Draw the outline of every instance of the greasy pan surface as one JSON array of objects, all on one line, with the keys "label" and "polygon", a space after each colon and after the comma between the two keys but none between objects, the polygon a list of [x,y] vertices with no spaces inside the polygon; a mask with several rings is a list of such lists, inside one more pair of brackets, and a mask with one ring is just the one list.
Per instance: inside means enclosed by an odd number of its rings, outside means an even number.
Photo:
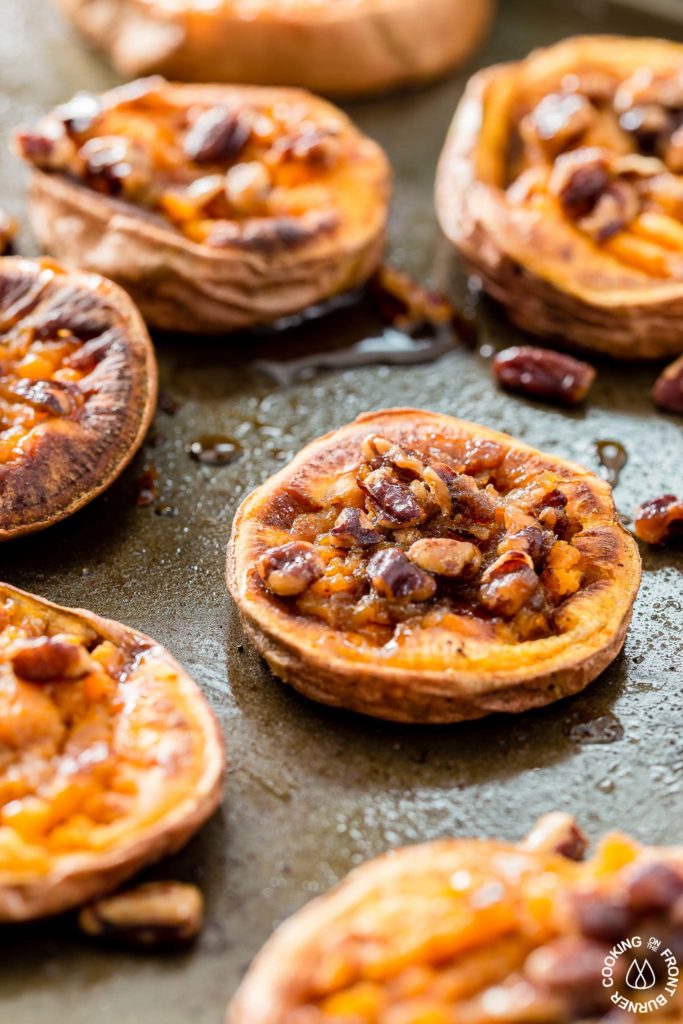
[{"label": "greasy pan surface", "polygon": [[[373,407],[412,404],[481,422],[597,470],[594,441],[616,439],[630,456],[615,493],[618,508],[629,515],[641,499],[682,487],[682,422],[655,412],[647,393],[658,368],[604,368],[585,412],[567,413],[495,392],[487,357],[462,348],[435,365],[392,369],[373,367],[325,375],[282,391],[224,344],[161,339],[158,347],[163,389],[179,403],[175,416],[160,411],[151,442],[110,491],[61,526],[3,548],[3,579],[63,604],[88,607],[154,635],[202,683],[224,726],[232,765],[223,809],[179,857],[149,874],[198,882],[207,896],[207,926],[193,952],[166,958],[100,950],[77,936],[70,919],[1,932],[0,1017],[16,1024],[92,1024],[217,1024],[244,968],[279,920],[343,876],[354,864],[394,845],[449,835],[478,835],[517,839],[545,809],[573,810],[593,835],[622,826],[646,842],[677,842],[683,797],[683,672],[680,647],[682,550],[644,550],[644,577],[624,652],[605,675],[582,695],[527,716],[435,729],[389,726],[318,708],[274,683],[244,640],[224,587],[224,556],[232,515],[241,498],[307,441]],[[386,146],[397,173],[392,249],[395,262],[461,297],[465,283],[436,232],[431,197],[435,160],[470,65],[462,74],[427,91],[357,106],[351,110],[362,127]],[[14,122],[34,117],[82,87],[105,88],[115,80],[95,58],[81,50],[43,0],[3,0],[0,39],[1,191],[13,213],[21,214],[22,171],[3,145]],[[495,33],[475,66],[522,54],[576,31],[666,34],[683,40],[683,27],[603,4],[555,0],[508,0]],[[191,461],[184,446],[211,432],[232,435],[244,446],[243,458],[221,469]],[[520,336],[487,304],[481,343],[511,344]],[[149,506],[136,506],[137,481],[147,464],[159,470],[159,496]],[[353,318],[340,318],[305,333],[318,346]],[[177,516],[155,514],[164,505],[178,510]],[[32,252],[30,237],[22,236],[21,252]]]}]

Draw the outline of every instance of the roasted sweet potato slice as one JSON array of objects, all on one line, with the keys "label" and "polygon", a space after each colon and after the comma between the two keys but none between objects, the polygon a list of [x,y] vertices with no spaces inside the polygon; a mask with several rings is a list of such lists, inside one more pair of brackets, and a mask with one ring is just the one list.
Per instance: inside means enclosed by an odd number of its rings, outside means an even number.
[{"label": "roasted sweet potato slice", "polygon": [[640,562],[635,542],[618,522],[609,485],[578,465],[543,454],[506,435],[447,416],[401,408],[370,413],[307,446],[290,464],[247,497],[236,515],[228,555],[228,585],[250,637],[278,676],[313,699],[388,719],[421,722],[447,722],[542,705],[583,688],[612,661],[622,646],[640,578]]},{"label": "roasted sweet potato slice", "polygon": [[381,148],[357,130],[340,110],[309,94],[296,90],[230,86],[180,86],[155,78],[118,88],[101,96],[81,95],[49,114],[35,129],[17,134],[17,149],[33,168],[28,202],[35,232],[46,250],[70,264],[95,270],[122,284],[134,297],[147,320],[158,327],[195,332],[224,332],[278,319],[364,282],[374,271],[382,255],[389,191],[389,167]]},{"label": "roasted sweet potato slice", "polygon": [[[592,860],[576,862],[561,851],[578,831],[563,815],[551,815],[519,846],[491,840],[446,839],[394,851],[359,868],[330,893],[314,901],[279,928],[256,959],[227,1013],[228,1024],[455,1024],[523,1024],[613,1020],[617,1011],[624,1020],[638,1020],[641,1013],[658,1021],[680,1021],[683,1014],[676,951],[680,948],[683,889],[683,848],[644,847],[623,835],[611,834],[602,839]],[[647,974],[647,985],[633,983],[640,970]]]},{"label": "roasted sweet potato slice", "polygon": [[220,798],[224,756],[218,725],[197,685],[159,644],[135,631],[86,611],[65,609],[3,584],[0,592],[0,921],[18,921],[58,912],[110,890],[143,866],[179,849],[214,810]]},{"label": "roasted sweet potato slice", "polygon": [[141,317],[128,296],[119,287],[93,274],[67,272],[52,261],[33,261],[6,256],[0,262],[0,541],[44,528],[73,513],[106,489],[128,464],[141,444],[156,409],[157,371],[153,348]]},{"label": "roasted sweet potato slice", "polygon": [[440,160],[436,188],[437,213],[444,230],[495,298],[505,305],[513,321],[533,333],[625,358],[658,357],[683,352],[683,84],[683,46],[665,41],[598,36],[574,38],[531,54],[527,59],[490,68],[474,75],[458,108]]},{"label": "roasted sweet potato slice", "polygon": [[490,23],[494,0],[338,0],[323,3],[307,0],[260,0],[248,7],[233,0],[219,0],[210,4],[189,0],[169,3],[164,0],[59,0],[59,5],[90,41],[106,53],[118,70],[128,77],[156,72],[187,81],[247,82],[264,85],[297,85],[327,94],[352,95],[373,93],[420,82],[439,75],[469,55]]}]

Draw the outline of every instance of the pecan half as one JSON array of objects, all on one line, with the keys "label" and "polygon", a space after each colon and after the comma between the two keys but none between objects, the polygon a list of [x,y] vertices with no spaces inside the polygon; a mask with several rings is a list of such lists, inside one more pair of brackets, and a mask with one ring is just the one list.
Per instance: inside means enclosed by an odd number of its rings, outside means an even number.
[{"label": "pecan half", "polygon": [[514,616],[529,600],[539,585],[539,579],[534,569],[533,562],[529,555],[520,551],[508,551],[499,556],[483,573],[479,590],[479,599],[484,606],[495,614],[510,617]]},{"label": "pecan half", "polygon": [[313,544],[302,541],[292,541],[266,551],[257,562],[257,570],[268,589],[279,596],[287,597],[299,595],[324,574],[324,564]]},{"label": "pecan half", "polygon": [[134,946],[152,947],[187,942],[198,934],[203,922],[203,897],[195,886],[171,881],[151,882],[97,901],[81,911],[78,919],[80,928],[88,935],[117,941]]},{"label": "pecan half", "polygon": [[409,559],[422,569],[428,572],[447,577],[458,577],[466,571],[472,573],[477,572],[481,564],[481,554],[478,548],[473,544],[468,542],[444,538],[424,538],[414,542],[407,552]]},{"label": "pecan half", "polygon": [[633,183],[625,181],[612,181],[600,196],[591,212],[578,220],[578,226],[597,242],[605,242],[628,226],[639,212],[640,202]]},{"label": "pecan half", "polygon": [[507,389],[519,393],[556,402],[565,405],[576,405],[584,400],[595,378],[595,370],[588,364],[562,353],[530,346],[523,346],[505,349],[496,356],[493,362],[493,372],[500,384]]},{"label": "pecan half", "polygon": [[542,816],[536,823],[521,845],[526,849],[540,852],[557,853],[571,860],[581,861],[584,857],[588,847],[588,840],[571,815],[560,812],[553,812]]},{"label": "pecan half", "polygon": [[183,144],[184,155],[197,163],[206,163],[231,160],[238,156],[251,136],[251,127],[246,118],[235,111],[223,106],[216,106],[200,114],[186,133]]},{"label": "pecan half", "polygon": [[661,912],[670,909],[683,895],[683,876],[672,866],[663,862],[654,862],[638,866],[630,871],[625,880],[625,899],[628,906],[638,912],[645,914]]},{"label": "pecan half", "polygon": [[653,390],[653,399],[659,407],[669,412],[683,414],[683,355],[666,368],[660,375],[656,381]]},{"label": "pecan half", "polygon": [[672,494],[668,494],[649,500],[639,505],[634,514],[635,533],[638,538],[650,544],[662,544],[683,537],[683,501]]},{"label": "pecan half", "polygon": [[[569,993],[574,993],[578,990],[600,990],[606,955],[610,950],[603,944],[582,936],[571,936],[567,935],[549,942],[535,950],[528,956],[524,966],[524,974],[534,982],[552,991],[560,990]],[[579,994],[585,997],[585,991]]]},{"label": "pecan half", "polygon": [[382,534],[373,528],[371,520],[360,508],[348,508],[341,512],[330,532],[330,537],[335,545],[341,547],[368,547],[379,543],[383,538]]},{"label": "pecan half", "polygon": [[19,155],[39,169],[50,171],[60,171],[66,169],[77,152],[76,145],[67,133],[63,124],[57,120],[45,123],[41,131],[19,131],[15,137],[15,145]]},{"label": "pecan half", "polygon": [[359,485],[371,499],[371,508],[377,525],[388,528],[404,527],[421,523],[426,517],[426,513],[407,485],[399,481],[393,472],[387,466],[372,471],[363,478],[359,478]]},{"label": "pecan half", "polygon": [[520,129],[524,138],[539,145],[548,156],[555,156],[563,149],[579,140],[584,133],[589,129],[595,118],[595,110],[589,101],[579,93],[551,93],[544,97],[531,112],[521,122]]},{"label": "pecan half", "polygon": [[144,146],[121,136],[101,136],[89,140],[80,148],[79,155],[83,160],[90,185],[95,189],[110,195],[136,199],[142,197],[150,186],[152,175],[151,160]]},{"label": "pecan half", "polygon": [[611,175],[608,161],[599,149],[580,149],[564,155],[556,161],[549,182],[549,191],[558,198],[566,213],[574,220],[587,216],[595,207],[600,197],[610,183]]},{"label": "pecan half", "polygon": [[271,181],[269,173],[264,164],[258,161],[249,161],[236,164],[228,170],[226,177],[225,194],[233,211],[239,215],[253,215],[264,212],[271,187]]},{"label": "pecan half", "polygon": [[367,573],[374,590],[382,596],[394,600],[424,601],[433,596],[436,590],[436,582],[432,577],[413,564],[400,548],[385,548],[372,556],[367,565]]},{"label": "pecan half", "polygon": [[26,641],[13,650],[11,661],[15,672],[19,677],[32,682],[48,682],[61,679],[70,680],[80,678],[92,671],[94,663],[84,646],[77,641],[57,635],[53,637]]}]

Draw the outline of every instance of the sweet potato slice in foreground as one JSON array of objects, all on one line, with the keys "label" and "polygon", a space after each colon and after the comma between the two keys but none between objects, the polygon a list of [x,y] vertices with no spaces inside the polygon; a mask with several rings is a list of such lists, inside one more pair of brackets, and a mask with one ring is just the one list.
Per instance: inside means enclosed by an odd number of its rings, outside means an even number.
[{"label": "sweet potato slice in foreground", "polygon": [[[494,1020],[518,1024],[613,1020],[617,1006],[629,1022],[644,1014],[658,1021],[680,1021],[683,1010],[676,959],[681,939],[681,901],[683,897],[683,849],[643,846],[618,833],[604,837],[591,860],[581,861],[581,834],[565,815],[548,815],[521,845],[477,839],[446,839],[393,851],[359,868],[328,894],[314,901],[282,925],[255,960],[228,1012],[227,1024],[401,1024],[491,1024]],[[645,977],[647,984],[634,984],[636,976]]]}]

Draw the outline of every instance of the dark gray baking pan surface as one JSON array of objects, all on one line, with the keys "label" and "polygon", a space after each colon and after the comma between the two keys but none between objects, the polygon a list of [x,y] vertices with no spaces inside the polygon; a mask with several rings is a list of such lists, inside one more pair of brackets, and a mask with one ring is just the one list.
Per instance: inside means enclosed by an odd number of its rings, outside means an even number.
[{"label": "dark gray baking pan surface", "polygon": [[[63,604],[83,606],[133,625],[163,642],[202,684],[222,723],[228,745],[229,773],[224,807],[180,856],[147,874],[196,881],[207,895],[207,926],[193,951],[161,957],[104,950],[79,937],[70,918],[0,931],[0,1022],[18,1024],[218,1024],[240,976],[275,924],[343,876],[351,867],[395,845],[448,835],[520,836],[539,813],[552,809],[571,810],[592,834],[623,827],[647,842],[679,841],[683,791],[682,551],[644,550],[644,579],[624,652],[602,678],[581,695],[533,714],[438,729],[393,727],[316,707],[280,686],[245,642],[224,587],[224,552],[235,507],[249,490],[278,468],[308,440],[376,406],[413,405],[448,412],[510,432],[538,446],[598,469],[596,441],[617,440],[629,454],[615,493],[620,510],[628,516],[640,500],[683,486],[681,421],[655,412],[648,394],[658,368],[602,365],[587,409],[568,413],[497,392],[490,378],[490,347],[513,343],[520,337],[496,309],[482,305],[479,348],[458,347],[436,364],[406,367],[376,366],[323,373],[281,388],[250,362],[292,344],[315,350],[354,333],[354,315],[340,314],[277,339],[157,340],[165,399],[145,449],[112,490],[61,526],[1,548],[2,578]],[[462,299],[466,279],[438,234],[432,208],[433,169],[452,113],[470,71],[579,31],[683,36],[683,26],[620,5],[562,0],[508,0],[487,45],[462,73],[423,91],[352,106],[353,117],[385,146],[396,169],[390,256],[397,265]],[[23,171],[6,150],[10,130],[81,88],[100,89],[116,81],[97,57],[83,49],[45,0],[0,0],[0,200],[22,218]],[[244,448],[241,459],[218,469],[191,459],[187,447],[206,434],[228,435]],[[136,503],[146,465],[158,472],[158,496],[146,507]],[[19,249],[34,251],[27,231]]]}]

